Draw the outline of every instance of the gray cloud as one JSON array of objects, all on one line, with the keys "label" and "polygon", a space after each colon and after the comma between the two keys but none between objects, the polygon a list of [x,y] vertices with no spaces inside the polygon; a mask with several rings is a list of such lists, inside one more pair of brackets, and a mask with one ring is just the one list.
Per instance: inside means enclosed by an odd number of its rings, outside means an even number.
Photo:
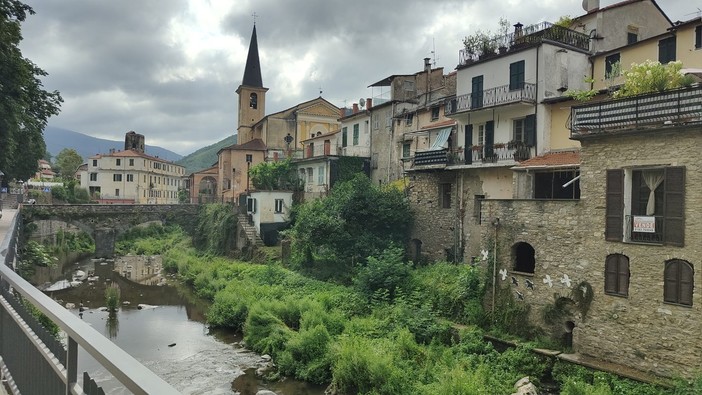
[{"label": "gray cloud", "polygon": [[[435,58],[437,67],[445,67],[447,72],[456,66],[462,37],[478,29],[496,30],[499,17],[528,24],[582,14],[581,0],[515,0],[381,1],[359,0],[352,2],[337,0],[282,1],[278,0],[238,0],[224,16],[219,25],[202,27],[207,33],[177,31],[185,24],[195,24],[197,7],[222,5],[226,2],[194,0],[104,1],[80,0],[37,0],[27,2],[38,12],[23,24],[24,41],[21,46],[25,55],[51,74],[43,80],[48,90],[60,90],[65,100],[61,114],[49,121],[51,125],[105,138],[120,139],[128,129],[145,134],[148,144],[157,145],[185,154],[224,138],[236,130],[236,88],[241,80],[254,12],[261,16],[257,21],[264,85],[270,88],[267,97],[267,112],[274,112],[319,95],[320,85],[324,97],[340,107],[374,94],[367,86],[391,74],[413,73],[422,69],[423,57]],[[691,19],[696,9],[686,0],[662,0],[658,2],[673,21]],[[199,44],[184,41],[196,38],[204,40]],[[602,0],[603,7],[615,1]]]}]

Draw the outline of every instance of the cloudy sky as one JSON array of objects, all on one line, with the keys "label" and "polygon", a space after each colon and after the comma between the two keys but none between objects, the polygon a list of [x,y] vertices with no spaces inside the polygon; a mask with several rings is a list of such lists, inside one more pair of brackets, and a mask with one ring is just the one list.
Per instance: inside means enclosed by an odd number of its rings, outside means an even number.
[{"label": "cloudy sky", "polygon": [[[236,89],[241,82],[255,11],[264,86],[270,89],[267,94],[267,113],[278,111],[318,96],[321,87],[323,97],[340,107],[377,94],[367,86],[387,76],[421,71],[424,57],[434,58],[436,66],[451,70],[457,65],[462,38],[478,29],[496,31],[499,18],[527,25],[543,21],[555,21],[564,14],[573,17],[583,14],[580,0],[355,0],[145,0],[24,0],[37,12],[22,25],[24,40],[21,45],[24,55],[48,72],[43,83],[48,90],[59,90],[64,98],[61,114],[50,119],[50,125],[102,138],[122,140],[125,132],[133,130],[145,135],[147,142],[185,155],[236,132]],[[672,21],[692,19],[702,5],[701,0],[657,0]],[[617,1],[601,0],[602,7]]]}]

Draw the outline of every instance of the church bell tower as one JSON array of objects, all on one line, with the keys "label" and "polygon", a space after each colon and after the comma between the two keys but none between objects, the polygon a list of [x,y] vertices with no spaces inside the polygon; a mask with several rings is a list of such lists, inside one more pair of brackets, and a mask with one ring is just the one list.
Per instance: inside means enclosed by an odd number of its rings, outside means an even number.
[{"label": "church bell tower", "polygon": [[253,126],[265,116],[265,94],[269,88],[263,88],[258,50],[256,27],[254,23],[243,79],[241,84],[236,91],[238,95],[238,127],[237,127],[238,139],[237,144],[243,144],[253,139]]}]

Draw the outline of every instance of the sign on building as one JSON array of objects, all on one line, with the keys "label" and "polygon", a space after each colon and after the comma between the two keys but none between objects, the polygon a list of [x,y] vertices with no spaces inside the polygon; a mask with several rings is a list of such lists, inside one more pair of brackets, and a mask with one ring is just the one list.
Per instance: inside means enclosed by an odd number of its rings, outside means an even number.
[{"label": "sign on building", "polygon": [[655,233],[655,216],[633,216],[633,232],[648,233]]}]

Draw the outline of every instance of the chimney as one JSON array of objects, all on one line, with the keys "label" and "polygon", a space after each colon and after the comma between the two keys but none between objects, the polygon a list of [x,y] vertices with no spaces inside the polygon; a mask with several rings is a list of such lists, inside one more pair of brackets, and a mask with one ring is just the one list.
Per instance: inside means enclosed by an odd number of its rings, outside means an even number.
[{"label": "chimney", "polygon": [[583,0],[582,2],[582,6],[584,10],[588,13],[590,13],[599,9],[600,4],[599,0]]},{"label": "chimney", "polygon": [[424,71],[426,72],[430,72],[431,70],[431,65],[430,60],[432,60],[428,57],[426,58],[424,58]]},{"label": "chimney", "polygon": [[515,29],[514,30],[514,38],[515,40],[522,37],[523,35],[523,24],[522,24],[518,22],[517,24],[513,25]]},{"label": "chimney", "polygon": [[367,98],[366,101],[366,110],[370,110],[372,107],[372,98]]},{"label": "chimney", "polygon": [[353,114],[359,113],[358,112],[359,110],[358,103],[353,103]]},{"label": "chimney", "polygon": [[344,107],[339,109],[340,118],[342,118],[346,116],[346,107]]}]

